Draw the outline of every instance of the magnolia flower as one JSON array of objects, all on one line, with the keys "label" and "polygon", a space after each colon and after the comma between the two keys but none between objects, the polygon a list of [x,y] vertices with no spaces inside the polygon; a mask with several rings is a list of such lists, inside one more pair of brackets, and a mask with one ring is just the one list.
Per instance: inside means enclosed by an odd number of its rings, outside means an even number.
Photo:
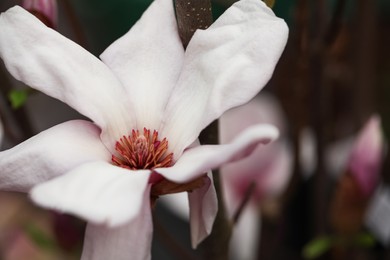
[{"label": "magnolia flower", "polygon": [[151,205],[159,195],[177,191],[189,191],[192,241],[195,246],[209,233],[217,210],[217,204],[211,180],[205,173],[227,162],[237,160],[247,155],[260,143],[267,143],[278,136],[277,128],[267,125],[259,125],[249,128],[229,144],[199,146],[196,141],[201,130],[227,110],[250,100],[268,81],[286,43],[288,29],[285,23],[259,0],[241,0],[229,8],[208,30],[197,30],[185,52],[179,39],[172,0],[155,0],[138,22],[128,33],[108,47],[99,60],[74,43],[48,28],[22,8],[14,7],[0,16],[0,54],[7,68],[14,77],[30,86],[66,103],[93,121],[78,120],[66,122],[44,131],[21,144],[0,154],[0,189],[25,192],[29,191],[33,200],[41,206],[76,215],[88,221],[82,259],[149,259],[152,233]]},{"label": "magnolia flower", "polygon": [[275,142],[266,146],[258,146],[251,155],[239,161],[225,165],[221,169],[221,177],[223,182],[225,203],[229,215],[233,216],[242,202],[251,184],[255,184],[251,198],[236,224],[232,235],[231,250],[231,254],[236,259],[256,259],[260,236],[261,216],[260,212],[261,206],[274,201],[286,187],[292,173],[292,166],[293,158],[292,153],[286,138],[286,127],[282,109],[277,102],[272,96],[261,93],[258,97],[254,99],[246,105],[230,110],[223,115],[220,120],[220,139],[222,144],[232,141],[234,137],[252,125],[263,123],[271,124],[277,126],[280,131],[280,138]]}]

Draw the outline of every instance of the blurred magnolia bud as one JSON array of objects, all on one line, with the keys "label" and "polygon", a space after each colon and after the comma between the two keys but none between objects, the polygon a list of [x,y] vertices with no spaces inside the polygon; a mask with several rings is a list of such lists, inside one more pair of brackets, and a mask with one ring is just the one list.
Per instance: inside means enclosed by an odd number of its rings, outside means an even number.
[{"label": "blurred magnolia bud", "polygon": [[381,127],[380,118],[376,115],[371,117],[359,134],[356,139],[350,154],[346,170],[339,180],[337,189],[335,191],[331,206],[330,214],[332,226],[339,234],[348,235],[357,234],[362,226],[368,203],[372,194],[377,186],[379,180],[380,168],[382,162],[384,149],[383,148],[383,139],[381,131]]},{"label": "blurred magnolia bud", "polygon": [[350,156],[347,168],[348,170],[356,180],[363,195],[370,196],[376,188],[379,178],[380,170],[383,158],[384,147],[384,143],[381,130],[381,121],[378,115],[374,115],[369,120],[359,134],[357,140],[354,145]]},{"label": "blurred magnolia bud", "polygon": [[57,27],[57,1],[55,0],[23,0],[22,5],[23,9],[24,8],[34,15],[39,19],[47,26],[53,28]]}]

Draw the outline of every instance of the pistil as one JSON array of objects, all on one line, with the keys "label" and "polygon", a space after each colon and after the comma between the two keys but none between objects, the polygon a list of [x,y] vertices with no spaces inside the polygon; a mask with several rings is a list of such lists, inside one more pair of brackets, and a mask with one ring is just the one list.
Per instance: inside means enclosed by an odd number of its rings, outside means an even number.
[{"label": "pistil", "polygon": [[118,155],[112,155],[112,161],[115,165],[132,170],[143,169],[152,169],[172,166],[173,162],[173,153],[167,153],[168,149],[168,142],[166,138],[159,140],[158,133],[155,129],[152,135],[149,129],[143,128],[143,135],[137,130],[132,129],[131,135],[123,136],[120,140],[116,142],[115,149],[118,153]]}]

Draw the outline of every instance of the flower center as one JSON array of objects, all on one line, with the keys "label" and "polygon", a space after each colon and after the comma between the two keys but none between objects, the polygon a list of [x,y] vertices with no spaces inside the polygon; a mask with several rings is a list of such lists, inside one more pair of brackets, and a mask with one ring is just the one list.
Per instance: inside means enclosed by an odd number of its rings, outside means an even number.
[{"label": "flower center", "polygon": [[166,138],[160,141],[158,138],[158,133],[155,129],[152,135],[149,129],[143,128],[143,135],[137,130],[133,129],[131,135],[123,136],[115,145],[115,149],[118,153],[118,156],[112,154],[112,161],[115,165],[132,170],[141,169],[152,169],[172,166],[173,160],[173,153],[167,154],[168,146],[168,142]]}]

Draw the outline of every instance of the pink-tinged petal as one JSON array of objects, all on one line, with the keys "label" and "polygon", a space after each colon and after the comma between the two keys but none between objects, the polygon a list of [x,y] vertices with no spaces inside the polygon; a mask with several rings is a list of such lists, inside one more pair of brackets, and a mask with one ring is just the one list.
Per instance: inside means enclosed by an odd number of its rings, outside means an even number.
[{"label": "pink-tinged petal", "polygon": [[127,132],[129,127],[135,125],[135,120],[130,112],[132,111],[124,89],[116,78],[105,64],[78,45],[59,34],[55,31],[45,26],[36,18],[21,7],[15,6],[0,16],[0,55],[10,73],[17,79],[32,87],[66,103],[98,124],[103,130],[103,139],[110,150],[114,145],[114,141]]},{"label": "pink-tinged petal", "polygon": [[126,260],[130,259],[135,260],[142,260],[151,259],[151,251],[152,233],[153,231],[149,195],[150,187],[148,187],[144,192],[142,205],[138,215],[126,225],[114,228],[110,228],[100,225],[87,224],[83,251],[81,259],[84,260],[105,260],[109,259],[122,260]]},{"label": "pink-tinged petal", "polygon": [[99,137],[100,131],[98,127],[91,122],[79,120],[69,121],[46,130],[18,145],[6,151],[0,152],[0,190],[4,190],[26,192],[33,186],[65,173],[83,163],[90,161],[103,160],[107,161],[111,159],[110,154],[101,141]]},{"label": "pink-tinged petal", "polygon": [[100,224],[105,224],[111,227],[115,227],[123,224],[136,217],[140,210],[144,201],[143,197],[148,181],[150,174],[149,170],[132,171],[112,165],[106,162],[90,162],[82,165],[66,174],[34,187],[31,191],[30,194],[34,202],[43,207],[57,210],[61,212],[73,214],[93,223]]},{"label": "pink-tinged petal", "polygon": [[380,169],[383,157],[383,139],[381,129],[381,121],[378,115],[373,115],[360,133],[353,148],[349,161],[348,169],[356,179],[364,194],[368,195],[373,192],[378,182]]},{"label": "pink-tinged petal", "polygon": [[207,172],[220,166],[225,163],[239,160],[251,154],[258,144],[266,144],[272,141],[278,137],[278,130],[274,127],[270,125],[254,125],[256,126],[249,127],[230,143],[222,145],[204,145],[186,150],[176,163],[172,167],[166,168],[158,168],[154,170],[173,182],[184,183],[196,178]]},{"label": "pink-tinged petal", "polygon": [[214,188],[211,172],[209,172],[207,177],[204,177],[205,181],[204,186],[200,188],[188,193],[189,206],[190,210],[190,219],[191,235],[192,247],[196,248],[198,244],[204,240],[211,232],[212,228],[218,209],[218,203],[216,195],[215,186]]},{"label": "pink-tinged petal", "polygon": [[138,129],[145,127],[149,129],[159,129],[162,116],[166,103],[177,80],[181,69],[184,57],[184,49],[177,31],[177,24],[173,8],[173,1],[169,0],[155,0],[150,6],[139,21],[134,25],[128,33],[114,43],[101,55],[101,59],[110,67],[126,88],[129,98],[134,105]]},{"label": "pink-tinged petal", "polygon": [[189,44],[186,52],[183,70],[167,106],[162,136],[167,136],[176,159],[181,153],[198,135],[201,130],[227,110],[233,107],[246,103],[258,93],[268,81],[272,75],[275,66],[286,44],[288,33],[288,29],[284,21],[276,17],[271,10],[262,1],[254,0],[243,0],[237,2],[230,8],[207,30],[198,30]]}]

